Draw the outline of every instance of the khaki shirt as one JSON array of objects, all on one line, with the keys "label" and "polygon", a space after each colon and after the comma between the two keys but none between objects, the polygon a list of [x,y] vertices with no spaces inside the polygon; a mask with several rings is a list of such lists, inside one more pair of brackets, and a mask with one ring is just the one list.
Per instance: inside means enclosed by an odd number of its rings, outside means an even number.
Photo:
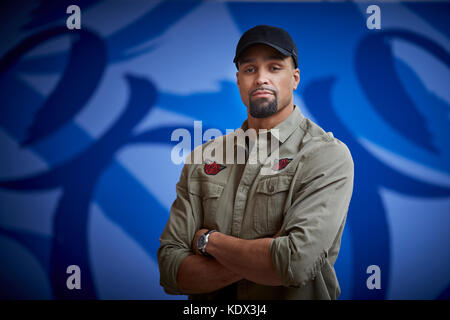
[{"label": "khaki shirt", "polygon": [[[270,132],[270,138],[277,137],[279,144],[278,157],[284,160],[275,165],[272,174],[260,174],[266,163],[249,164],[249,145],[233,141],[235,152],[240,148],[246,149],[246,162],[242,164],[224,163],[213,171],[207,158],[202,164],[185,164],[176,187],[177,197],[172,206],[169,219],[160,238],[160,247],[158,251],[158,260],[160,271],[160,283],[168,294],[182,294],[176,282],[178,269],[183,259],[192,254],[192,239],[199,228],[215,229],[225,234],[244,239],[255,239],[274,236],[279,230],[281,234],[270,243],[270,251],[273,263],[282,282],[283,286],[265,286],[245,279],[209,294],[191,295],[189,299],[336,299],[341,292],[333,265],[337,258],[353,188],[353,160],[346,145],[303,116],[298,107],[294,106],[293,112],[282,122]],[[243,131],[247,129],[247,119],[242,126]],[[223,136],[214,140],[227,138]]]}]

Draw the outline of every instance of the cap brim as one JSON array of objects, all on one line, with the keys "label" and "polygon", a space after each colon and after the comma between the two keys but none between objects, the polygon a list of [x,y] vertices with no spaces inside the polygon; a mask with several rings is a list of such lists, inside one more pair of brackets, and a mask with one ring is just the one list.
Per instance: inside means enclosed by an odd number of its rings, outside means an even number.
[{"label": "cap brim", "polygon": [[263,41],[255,41],[247,44],[242,48],[238,54],[234,57],[233,62],[237,64],[237,60],[242,53],[248,48],[253,45],[258,44],[264,44],[269,46],[275,49],[285,56],[289,56],[294,55],[294,54],[276,45]]}]

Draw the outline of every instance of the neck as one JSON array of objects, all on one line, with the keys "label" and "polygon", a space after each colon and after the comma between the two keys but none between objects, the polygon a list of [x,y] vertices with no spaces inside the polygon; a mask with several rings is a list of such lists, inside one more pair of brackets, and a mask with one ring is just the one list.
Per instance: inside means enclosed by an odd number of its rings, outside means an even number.
[{"label": "neck", "polygon": [[264,129],[269,130],[276,126],[287,118],[294,110],[293,103],[291,103],[271,116],[264,118],[253,118],[248,111],[248,128],[254,128],[258,133],[260,129]]}]

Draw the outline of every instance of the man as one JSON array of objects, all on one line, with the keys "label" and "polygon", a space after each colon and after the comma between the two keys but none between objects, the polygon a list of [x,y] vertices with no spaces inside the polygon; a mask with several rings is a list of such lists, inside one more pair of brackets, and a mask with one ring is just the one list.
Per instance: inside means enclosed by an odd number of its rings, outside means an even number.
[{"label": "man", "polygon": [[[336,299],[341,292],[333,266],[339,252],[341,239],[353,187],[353,161],[346,145],[303,116],[298,107],[293,104],[293,92],[299,84],[298,54],[296,46],[289,34],[283,29],[261,25],[246,31],[240,39],[236,49],[237,84],[242,100],[248,111],[248,118],[242,126],[242,130],[254,129],[259,134],[266,132],[280,144],[275,153],[279,158],[270,167],[271,174],[261,174],[267,162],[250,163],[249,158],[258,147],[250,146],[251,138],[245,143],[233,143],[233,150],[245,150],[246,158],[244,163],[220,163],[206,159],[200,164],[186,163],[177,186],[177,197],[171,209],[170,217],[160,239],[158,258],[161,276],[160,283],[168,294],[188,294],[190,299]],[[221,137],[203,145],[226,140]]]}]

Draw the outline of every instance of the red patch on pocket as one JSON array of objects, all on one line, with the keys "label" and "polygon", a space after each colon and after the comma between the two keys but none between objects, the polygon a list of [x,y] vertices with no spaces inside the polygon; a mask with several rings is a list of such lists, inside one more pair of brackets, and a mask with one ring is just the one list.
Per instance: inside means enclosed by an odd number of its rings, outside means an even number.
[{"label": "red patch on pocket", "polygon": [[290,158],[282,158],[284,159],[279,159],[278,162],[277,162],[273,165],[272,170],[278,171],[283,169],[293,160]]},{"label": "red patch on pocket", "polygon": [[207,164],[204,165],[204,172],[209,175],[215,175],[222,170],[226,168],[226,166],[219,164],[217,164],[214,160],[214,162]]}]

